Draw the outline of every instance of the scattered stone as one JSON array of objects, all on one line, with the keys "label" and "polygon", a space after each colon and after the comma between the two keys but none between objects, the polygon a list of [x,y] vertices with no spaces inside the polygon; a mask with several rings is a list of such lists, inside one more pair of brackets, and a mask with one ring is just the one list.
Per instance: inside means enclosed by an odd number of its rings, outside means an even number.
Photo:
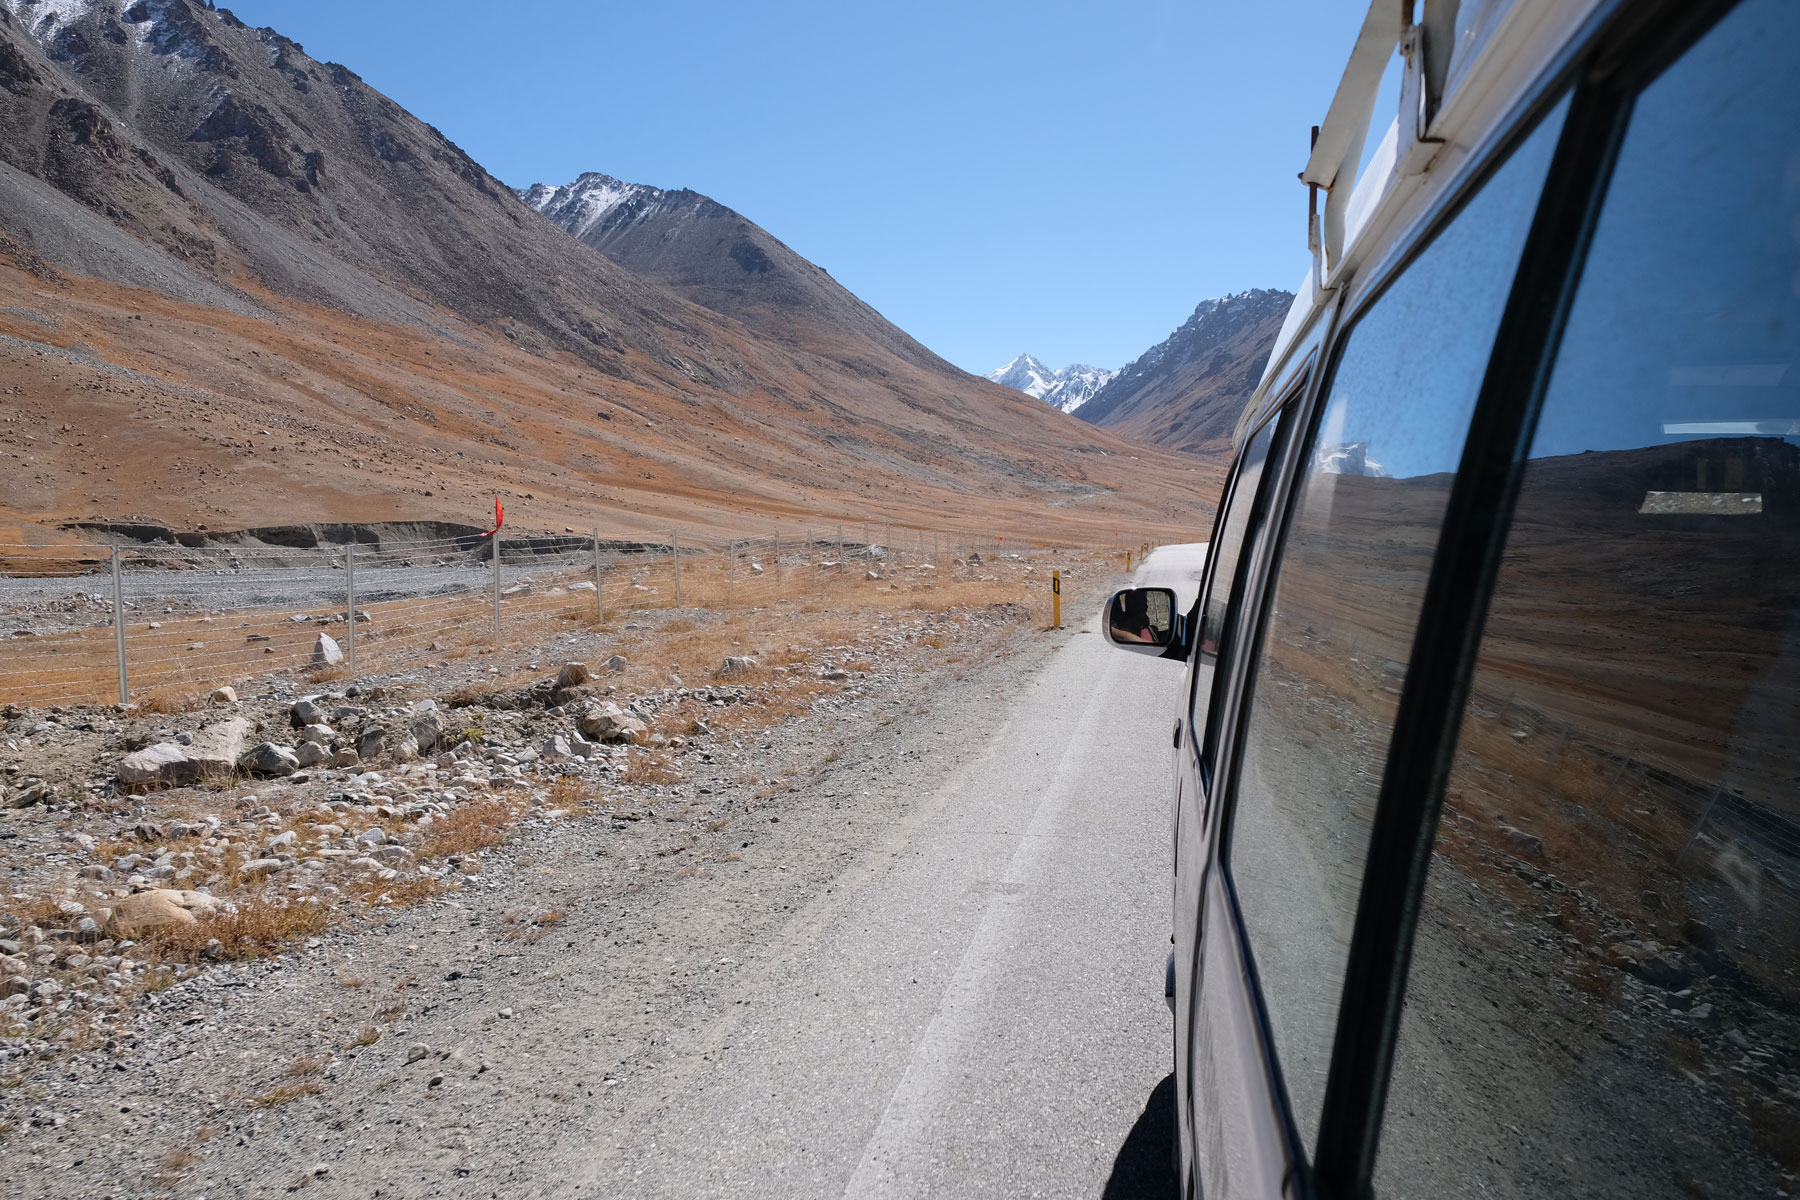
[{"label": "scattered stone", "polygon": [[576,687],[587,683],[591,678],[591,673],[586,663],[580,662],[568,662],[561,668],[556,681],[556,689],[561,690]]},{"label": "scattered stone", "polygon": [[818,677],[823,681],[832,682],[843,682],[849,680],[851,676],[846,670],[831,668],[820,672]]},{"label": "scattered stone", "polygon": [[625,655],[615,654],[607,659],[602,665],[604,669],[610,672],[622,672],[628,665],[628,660]]},{"label": "scattered stone", "polygon": [[337,642],[327,634],[319,633],[311,655],[312,666],[332,666],[344,662],[344,655]]},{"label": "scattered stone", "polygon": [[752,672],[759,665],[754,657],[744,656],[732,656],[725,658],[718,674],[720,678],[732,678],[744,676]]},{"label": "scattered stone", "polygon": [[364,729],[359,737],[356,752],[363,761],[372,760],[380,755],[385,747],[386,729],[380,725],[371,725]]},{"label": "scattered stone", "polygon": [[21,809],[33,806],[53,797],[55,792],[50,785],[40,780],[28,782],[23,789],[12,795],[6,802],[7,807]]},{"label": "scattered stone", "polygon": [[329,761],[329,766],[340,769],[359,765],[361,761],[358,751],[352,748],[346,747],[340,749],[333,753]]},{"label": "scattered stone", "polygon": [[580,717],[580,729],[583,735],[594,740],[607,743],[635,744],[647,739],[648,727],[645,722],[624,712],[610,701],[587,708]]},{"label": "scattered stone", "polygon": [[1677,962],[1658,954],[1629,969],[1634,975],[1651,985],[1670,992],[1678,991],[1688,986],[1692,978],[1691,972]]},{"label": "scattered stone", "polygon": [[236,769],[250,725],[249,720],[241,716],[207,727],[187,745],[160,743],[128,755],[122,760],[117,772],[119,781],[127,785],[149,785],[188,786],[203,778],[228,776]]},{"label": "scattered stone", "polygon": [[317,723],[309,723],[301,728],[300,735],[303,742],[314,743],[328,748],[336,743],[336,732],[329,725]]},{"label": "scattered stone", "polygon": [[244,877],[253,881],[263,879],[283,869],[286,864],[275,858],[259,858],[245,863],[241,870]]},{"label": "scattered stone", "polygon": [[252,774],[266,776],[283,776],[290,775],[299,768],[300,764],[294,752],[274,742],[263,742],[246,751],[239,760],[239,767]]},{"label": "scattered stone", "polygon": [[447,723],[433,702],[426,701],[431,707],[427,710],[422,705],[416,708],[411,727],[411,736],[417,747],[417,752],[428,752],[440,742],[447,729]]},{"label": "scattered stone", "polygon": [[314,741],[303,741],[294,753],[296,765],[300,769],[328,762],[332,756],[331,751]]},{"label": "scattered stone", "polygon": [[210,698],[211,702],[221,704],[234,704],[238,702],[238,697],[234,687],[228,686],[222,686],[212,691]]},{"label": "scattered stone", "polygon": [[407,1065],[427,1058],[431,1053],[429,1045],[423,1042],[416,1042],[409,1047],[406,1059]]},{"label": "scattered stone", "polygon": [[1499,832],[1514,848],[1541,859],[1545,856],[1542,839],[1536,835],[1502,823],[1498,825]]},{"label": "scattered stone", "polygon": [[330,719],[325,709],[312,699],[307,698],[296,701],[290,708],[290,720],[295,728],[303,728],[316,725],[321,726],[328,724]]},{"label": "scattered stone", "polygon": [[547,761],[561,761],[570,758],[574,753],[568,740],[565,736],[558,734],[547,739],[540,748],[539,753],[542,758]]}]

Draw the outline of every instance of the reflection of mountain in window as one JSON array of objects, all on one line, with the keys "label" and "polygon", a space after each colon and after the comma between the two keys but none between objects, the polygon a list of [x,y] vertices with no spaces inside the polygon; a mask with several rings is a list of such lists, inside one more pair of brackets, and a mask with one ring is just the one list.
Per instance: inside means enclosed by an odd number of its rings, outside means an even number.
[{"label": "reflection of mountain in window", "polygon": [[1381,464],[1368,456],[1368,442],[1358,442],[1350,444],[1321,447],[1315,454],[1315,469],[1317,473],[1377,478],[1389,478],[1388,473]]}]

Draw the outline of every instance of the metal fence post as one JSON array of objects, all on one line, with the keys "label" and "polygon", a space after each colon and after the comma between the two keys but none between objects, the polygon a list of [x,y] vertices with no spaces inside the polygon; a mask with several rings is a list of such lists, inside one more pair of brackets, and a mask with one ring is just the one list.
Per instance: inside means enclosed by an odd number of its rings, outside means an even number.
[{"label": "metal fence post", "polygon": [[594,564],[597,613],[596,618],[597,622],[605,620],[603,597],[603,575],[601,558],[600,531],[596,526],[593,532]]},{"label": "metal fence post", "polygon": [[681,608],[681,575],[679,557],[679,543],[678,532],[671,530],[672,555],[674,574],[674,607]]},{"label": "metal fence post", "polygon": [[493,550],[493,612],[494,636],[497,643],[500,637],[501,567],[501,533],[497,527],[493,534],[492,544]]},{"label": "metal fence post", "polygon": [[347,655],[350,675],[354,678],[357,672],[356,661],[356,598],[354,574],[354,542],[346,545],[345,556],[347,594],[347,618],[348,622]]},{"label": "metal fence post", "polygon": [[129,701],[129,688],[125,632],[125,624],[122,594],[122,575],[121,552],[116,546],[111,552],[111,564],[119,698],[120,705],[124,707]]}]

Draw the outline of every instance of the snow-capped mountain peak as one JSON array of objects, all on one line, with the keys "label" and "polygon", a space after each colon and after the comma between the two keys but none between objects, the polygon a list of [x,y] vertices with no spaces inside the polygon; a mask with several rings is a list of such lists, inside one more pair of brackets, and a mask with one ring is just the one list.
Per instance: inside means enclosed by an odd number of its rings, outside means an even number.
[{"label": "snow-capped mountain peak", "polygon": [[550,217],[579,240],[606,222],[632,221],[652,214],[676,194],[648,185],[627,183],[600,172],[587,172],[567,185],[555,186],[539,183],[518,192],[529,205]]},{"label": "snow-capped mountain peak", "polygon": [[1074,412],[1117,374],[1117,370],[1104,370],[1084,364],[1071,364],[1058,371],[1051,370],[1029,353],[1022,353],[1008,363],[984,376],[989,380],[1025,393],[1053,405],[1064,412]]}]

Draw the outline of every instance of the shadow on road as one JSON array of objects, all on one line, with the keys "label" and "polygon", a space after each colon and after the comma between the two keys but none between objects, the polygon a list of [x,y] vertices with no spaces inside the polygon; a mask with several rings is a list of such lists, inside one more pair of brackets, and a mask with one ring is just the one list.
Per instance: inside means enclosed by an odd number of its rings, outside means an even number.
[{"label": "shadow on road", "polygon": [[1104,1200],[1164,1200],[1178,1196],[1172,1165],[1172,1146],[1175,1135],[1174,1114],[1174,1079],[1171,1073],[1163,1079],[1152,1092],[1143,1111],[1119,1150],[1103,1195]]}]

